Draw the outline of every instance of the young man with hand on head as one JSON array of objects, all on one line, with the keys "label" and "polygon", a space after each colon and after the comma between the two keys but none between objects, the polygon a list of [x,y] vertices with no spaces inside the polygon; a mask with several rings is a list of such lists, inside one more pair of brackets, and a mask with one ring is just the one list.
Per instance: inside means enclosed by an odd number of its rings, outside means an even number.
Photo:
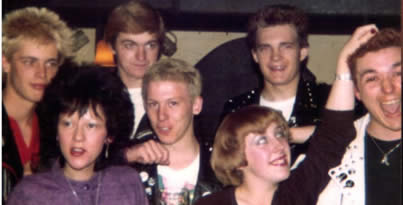
[{"label": "young man with hand on head", "polygon": [[363,102],[369,113],[355,122],[357,133],[356,138],[349,146],[340,165],[328,170],[331,180],[319,197],[318,204],[368,205],[377,204],[393,205],[402,203],[401,198],[401,116],[401,43],[400,32],[392,29],[383,29],[378,31],[375,25],[367,25],[357,29],[341,54],[338,63],[351,71],[351,77],[345,79],[354,81],[354,89],[356,97]]}]

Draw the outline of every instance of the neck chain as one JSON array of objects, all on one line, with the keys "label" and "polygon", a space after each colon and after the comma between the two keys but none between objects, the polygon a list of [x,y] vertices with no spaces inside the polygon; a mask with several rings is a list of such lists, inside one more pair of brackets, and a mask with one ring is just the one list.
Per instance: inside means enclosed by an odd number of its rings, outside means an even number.
[{"label": "neck chain", "polygon": [[[73,187],[69,179],[68,180],[66,176],[64,177],[67,182],[67,184],[68,184],[71,191],[74,196],[79,203],[80,205],[84,205],[83,204],[75,189]],[[95,201],[95,205],[98,205],[99,198],[99,194],[102,183],[101,184],[102,172],[100,172],[98,176],[97,190],[96,193]]]},{"label": "neck chain", "polygon": [[381,164],[383,164],[387,166],[391,165],[390,164],[388,160],[389,155],[393,152],[399,147],[400,147],[401,143],[401,140],[397,145],[392,148],[387,152],[385,153],[383,150],[376,142],[373,138],[372,136],[368,135],[369,137],[376,146],[378,149],[383,155],[383,157],[381,161]]}]

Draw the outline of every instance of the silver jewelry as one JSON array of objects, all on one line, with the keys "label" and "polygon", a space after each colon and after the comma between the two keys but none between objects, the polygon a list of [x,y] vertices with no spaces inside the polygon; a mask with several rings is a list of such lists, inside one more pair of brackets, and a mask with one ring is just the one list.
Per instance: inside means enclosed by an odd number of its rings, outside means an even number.
[{"label": "silver jewelry", "polygon": [[373,138],[372,136],[369,136],[378,149],[383,155],[383,157],[381,161],[381,164],[383,164],[387,166],[391,165],[390,164],[388,160],[389,155],[397,149],[401,144],[401,142],[392,148],[387,152],[385,153],[383,150],[376,142]]},{"label": "silver jewelry", "polygon": [[105,158],[108,159],[109,155],[109,143],[106,143],[106,149],[105,154]]},{"label": "silver jewelry", "polygon": [[[68,180],[66,176],[64,177],[67,182],[67,183],[69,186],[70,190],[71,190],[73,195],[79,203],[80,205],[84,205],[83,204],[75,189],[73,187],[69,179]],[[101,171],[98,176],[97,190],[96,193],[95,201],[95,205],[98,205],[99,198],[99,194],[102,183],[101,184],[102,175],[101,177],[102,173]]]},{"label": "silver jewelry", "polygon": [[336,74],[336,79],[339,80],[352,80],[352,77],[350,73],[343,73],[341,74]]}]

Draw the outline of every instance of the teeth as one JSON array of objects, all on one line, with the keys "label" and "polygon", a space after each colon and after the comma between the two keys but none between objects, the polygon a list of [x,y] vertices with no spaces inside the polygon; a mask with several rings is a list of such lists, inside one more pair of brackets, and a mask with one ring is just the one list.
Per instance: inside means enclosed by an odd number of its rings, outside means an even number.
[{"label": "teeth", "polygon": [[392,100],[390,101],[384,102],[381,104],[388,105],[398,103],[399,103],[400,100]]},{"label": "teeth", "polygon": [[82,152],[85,150],[81,148],[73,148],[72,151],[77,152]]}]

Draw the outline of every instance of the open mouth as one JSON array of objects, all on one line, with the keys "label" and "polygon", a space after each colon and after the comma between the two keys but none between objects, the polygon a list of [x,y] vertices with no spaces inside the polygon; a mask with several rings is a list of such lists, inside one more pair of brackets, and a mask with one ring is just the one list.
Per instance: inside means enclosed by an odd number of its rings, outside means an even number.
[{"label": "open mouth", "polygon": [[400,115],[401,113],[401,100],[397,99],[398,100],[392,100],[386,101],[381,103],[381,107],[383,111],[386,115]]},{"label": "open mouth", "polygon": [[286,156],[285,154],[275,159],[270,162],[270,165],[275,166],[283,167],[284,166],[288,166],[288,161]]}]

